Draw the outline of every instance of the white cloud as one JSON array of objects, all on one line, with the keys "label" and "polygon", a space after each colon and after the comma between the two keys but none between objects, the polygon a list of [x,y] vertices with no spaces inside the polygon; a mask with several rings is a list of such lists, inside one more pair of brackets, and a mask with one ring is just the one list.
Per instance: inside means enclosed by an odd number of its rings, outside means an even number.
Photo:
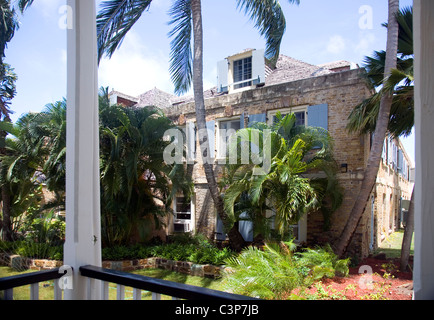
[{"label": "white cloud", "polygon": [[136,96],[149,90],[155,87],[170,93],[173,93],[173,87],[170,79],[168,57],[159,51],[150,49],[144,45],[138,34],[131,30],[125,38],[120,48],[114,54],[111,59],[106,58],[102,59],[99,68],[99,86],[108,86],[112,89],[131,95]]},{"label": "white cloud", "polygon": [[376,41],[375,33],[371,32],[363,32],[359,34],[359,38],[354,48],[355,53],[356,53],[361,56],[371,55],[373,50],[374,50],[374,45]]},{"label": "white cloud", "polygon": [[333,35],[335,36],[330,37],[329,41],[327,45],[327,51],[330,53],[334,54],[338,54],[342,52],[346,48],[346,44],[344,39],[342,36],[338,35]]}]

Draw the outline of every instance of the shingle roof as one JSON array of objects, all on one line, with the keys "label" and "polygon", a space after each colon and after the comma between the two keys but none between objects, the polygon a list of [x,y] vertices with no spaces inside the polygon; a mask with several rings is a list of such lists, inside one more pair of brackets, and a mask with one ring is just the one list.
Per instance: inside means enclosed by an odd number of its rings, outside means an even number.
[{"label": "shingle roof", "polygon": [[[265,86],[267,86],[320,76],[335,73],[331,70],[338,68],[349,66],[351,63],[344,61],[339,61],[317,66],[280,54],[276,67],[272,69],[266,63],[266,77]],[[163,109],[171,106],[175,104],[185,103],[194,101],[194,97],[191,95],[179,97],[156,88],[155,88],[144,93],[139,96],[137,106],[141,107],[153,105]],[[207,99],[222,95],[217,92],[216,87],[204,91],[204,98]]]},{"label": "shingle roof", "polygon": [[137,105],[138,107],[151,106],[155,106],[159,108],[165,108],[172,105],[175,101],[177,98],[176,96],[163,91],[157,88],[154,88],[144,93],[139,96]]},{"label": "shingle roof", "polygon": [[270,72],[266,78],[265,84],[266,86],[299,80],[333,73],[332,71],[326,68],[322,68],[284,55],[280,55],[276,65],[276,68]]}]

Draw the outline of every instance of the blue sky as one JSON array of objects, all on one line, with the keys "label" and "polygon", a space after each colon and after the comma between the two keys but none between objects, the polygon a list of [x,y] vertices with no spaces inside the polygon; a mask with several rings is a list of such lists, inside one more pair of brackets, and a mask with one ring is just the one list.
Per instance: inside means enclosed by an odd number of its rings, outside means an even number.
[{"label": "blue sky", "polygon": [[[299,6],[291,5],[285,0],[281,0],[287,22],[287,28],[281,47],[281,53],[312,64],[319,64],[339,60],[347,60],[362,65],[364,57],[371,54],[375,50],[384,50],[386,45],[386,29],[380,25],[387,20],[387,0],[367,0],[301,0]],[[12,117],[13,122],[28,111],[41,111],[47,103],[55,102],[66,96],[66,31],[63,27],[66,0],[36,0],[31,8],[20,17],[21,25],[7,49],[5,61],[13,66],[19,78],[17,84],[17,96],[10,107],[16,112]],[[169,20],[167,13],[173,0],[154,0],[149,11],[145,13],[126,38],[121,48],[110,60],[105,59],[101,62],[99,72],[99,86],[106,86],[131,95],[138,95],[155,87],[170,92],[174,92],[168,71],[169,61],[170,41],[167,36],[171,26],[166,25]],[[216,65],[219,60],[247,48],[265,48],[265,42],[248,18],[236,8],[236,0],[202,0],[204,30],[204,85],[206,89],[216,84]],[[406,149],[414,160],[414,135],[407,139],[403,139]],[[412,5],[413,0],[400,0],[401,7]],[[372,27],[368,22],[367,17],[372,19]]]}]

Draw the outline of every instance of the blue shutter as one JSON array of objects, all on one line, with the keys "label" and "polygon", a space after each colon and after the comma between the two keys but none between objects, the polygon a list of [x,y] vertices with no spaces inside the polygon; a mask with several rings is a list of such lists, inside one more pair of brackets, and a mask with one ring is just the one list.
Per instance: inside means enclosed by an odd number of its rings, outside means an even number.
[{"label": "blue shutter", "polygon": [[227,240],[226,239],[226,234],[224,230],[224,226],[223,223],[218,214],[216,214],[216,233],[215,231],[216,236],[216,240],[223,241]]},{"label": "blue shutter", "polygon": [[[266,121],[266,115],[265,113],[263,114],[253,114],[248,116],[249,120],[248,121],[248,127],[251,127],[251,125],[257,122],[261,122],[265,123]],[[258,146],[253,143],[251,143],[250,146],[251,152],[254,153],[258,154],[259,152],[259,146]]]},{"label": "blue shutter", "polygon": [[326,104],[319,104],[321,105],[309,106],[308,109],[308,125],[312,127],[320,127],[326,130],[328,130],[328,105]]},{"label": "blue shutter", "polygon": [[249,216],[245,213],[242,213],[240,216],[239,227],[239,231],[243,237],[245,241],[250,242],[254,241],[253,240],[253,222],[248,220],[241,220],[243,219],[247,219],[248,217]]},{"label": "blue shutter", "polygon": [[225,58],[225,60],[219,61],[217,64],[217,91],[220,93],[229,91],[228,90],[228,62]]},{"label": "blue shutter", "polygon": [[209,158],[215,158],[215,121],[213,120],[206,122],[206,128],[208,133],[209,143],[210,150],[209,151],[209,155],[208,153]]},{"label": "blue shutter", "polygon": [[265,63],[264,52],[266,52],[262,49],[263,50],[256,50],[252,52],[252,74],[253,84],[255,85],[263,83],[265,83]]},{"label": "blue shutter", "polygon": [[265,113],[263,114],[253,114],[248,116],[248,121],[249,123],[248,125],[250,128],[251,124],[252,124],[256,122],[266,122],[266,115]]}]

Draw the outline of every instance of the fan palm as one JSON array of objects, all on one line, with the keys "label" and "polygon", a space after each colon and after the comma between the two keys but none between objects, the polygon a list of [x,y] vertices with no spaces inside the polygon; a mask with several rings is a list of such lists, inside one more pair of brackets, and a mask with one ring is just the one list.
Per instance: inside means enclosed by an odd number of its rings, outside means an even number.
[{"label": "fan palm", "polygon": [[[210,192],[218,213],[226,228],[231,242],[236,249],[241,249],[243,238],[236,229],[232,227],[225,212],[212,165],[207,157],[205,150],[209,150],[209,140],[206,133],[205,106],[203,92],[203,37],[201,7],[201,0],[174,0],[170,12],[171,19],[168,23],[174,27],[168,35],[173,38],[171,42],[170,69],[171,76],[175,86],[175,92],[179,94],[186,92],[193,85],[197,125],[199,132],[204,132],[204,136],[200,138],[202,154],[204,158],[204,169]],[[101,3],[101,9],[98,15],[97,22],[99,56],[100,60],[104,53],[110,57],[120,45],[128,32],[140,18],[144,11],[148,10],[152,2],[151,0],[106,0]],[[279,54],[280,45],[285,29],[285,20],[279,0],[236,0],[238,7],[251,17],[260,33],[264,36],[267,44],[266,55],[270,60],[276,62]],[[289,3],[299,3],[299,0],[288,0]]]},{"label": "fan palm", "polygon": [[[226,166],[224,182],[226,184],[224,196],[225,209],[234,221],[239,217],[240,212],[248,212],[256,224],[264,223],[265,211],[271,209],[275,214],[275,220],[278,231],[282,234],[287,231],[289,226],[297,223],[302,216],[312,210],[319,209],[323,211],[327,227],[329,222],[330,214],[338,208],[342,200],[342,193],[335,176],[335,163],[332,157],[332,141],[327,131],[321,128],[295,126],[296,118],[292,113],[283,117],[277,114],[278,123],[270,127],[263,123],[256,123],[252,127],[239,130],[232,138],[229,153],[241,150],[245,144],[252,144],[255,136],[259,136],[258,152],[250,152],[250,157],[264,157],[269,146],[270,166],[269,171],[260,175],[254,175],[258,167],[256,160],[244,165],[243,154],[239,156],[236,163],[231,163]],[[251,205],[250,210],[244,211],[248,205],[241,205],[245,202]],[[332,205],[328,204],[329,199]]]}]

